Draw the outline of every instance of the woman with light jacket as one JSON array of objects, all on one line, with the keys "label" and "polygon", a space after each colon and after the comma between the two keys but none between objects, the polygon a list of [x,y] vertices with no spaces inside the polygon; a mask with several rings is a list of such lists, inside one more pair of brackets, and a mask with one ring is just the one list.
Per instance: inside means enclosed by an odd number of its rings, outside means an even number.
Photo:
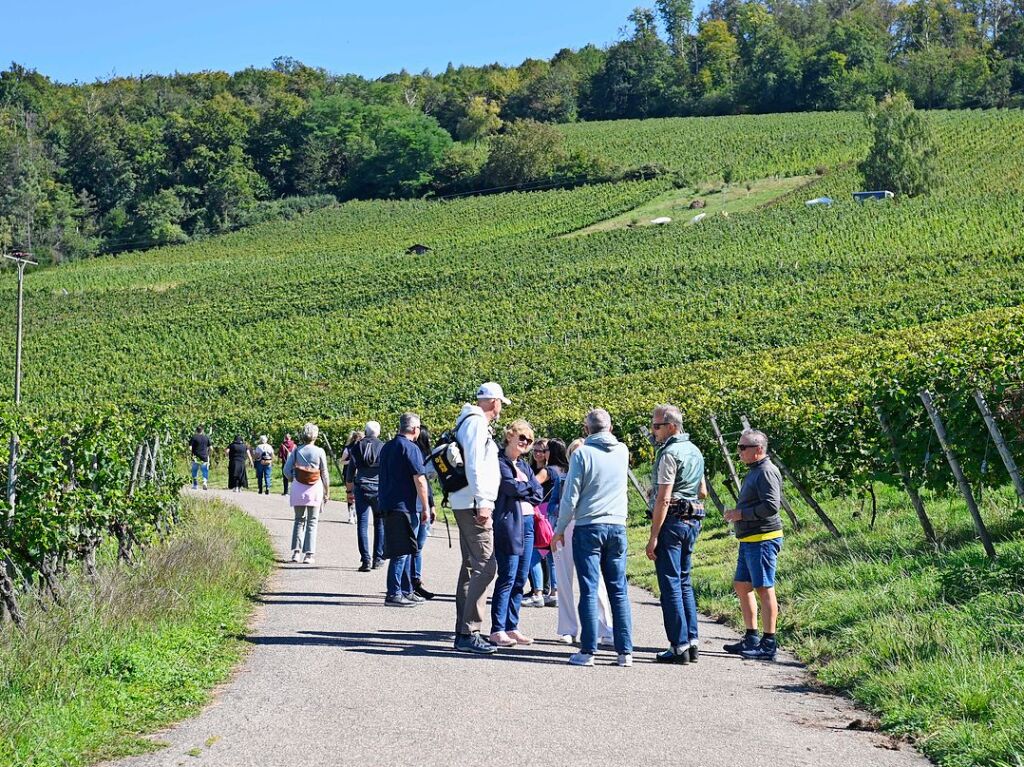
[{"label": "woman with light jacket", "polygon": [[534,527],[534,508],[543,500],[543,491],[528,462],[523,458],[529,451],[534,439],[533,429],[527,421],[517,419],[507,428],[505,448],[499,455],[500,484],[494,511],[494,547],[497,564],[497,578],[492,597],[491,614],[492,622],[490,642],[500,647],[530,644],[533,640],[518,629],[523,587],[527,580],[533,553]]},{"label": "woman with light jacket", "polygon": [[289,499],[294,511],[294,520],[291,545],[292,553],[291,561],[298,562],[301,555],[304,564],[314,564],[318,518],[321,509],[329,498],[330,481],[327,456],[323,449],[314,444],[320,431],[315,424],[306,423],[300,437],[302,444],[290,453],[282,472],[291,482]]}]

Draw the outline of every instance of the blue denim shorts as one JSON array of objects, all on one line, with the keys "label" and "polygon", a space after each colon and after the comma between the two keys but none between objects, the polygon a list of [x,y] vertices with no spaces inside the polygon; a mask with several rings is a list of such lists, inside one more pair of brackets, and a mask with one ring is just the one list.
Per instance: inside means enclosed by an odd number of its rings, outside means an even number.
[{"label": "blue denim shorts", "polygon": [[777,566],[777,560],[783,544],[783,537],[757,542],[740,542],[736,572],[734,580],[738,582],[750,582],[754,588],[769,588],[774,586]]}]

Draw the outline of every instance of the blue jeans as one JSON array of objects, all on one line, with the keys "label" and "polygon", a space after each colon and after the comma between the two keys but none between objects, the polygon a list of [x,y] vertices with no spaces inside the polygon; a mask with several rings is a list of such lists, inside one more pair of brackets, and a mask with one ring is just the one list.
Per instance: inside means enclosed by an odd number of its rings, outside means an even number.
[{"label": "blue jeans", "polygon": [[201,469],[204,484],[208,482],[209,474],[209,461],[200,461],[193,459],[191,467],[192,484],[197,484],[197,479],[200,469]]},{"label": "blue jeans", "polygon": [[272,465],[263,465],[257,462],[255,468],[258,487],[258,491],[261,492],[265,489],[269,492],[271,480],[271,473]]},{"label": "blue jeans", "polygon": [[621,654],[632,652],[631,626],[631,611],[626,580],[627,538],[625,525],[595,524],[581,526],[577,524],[573,534],[573,556],[580,589],[579,610],[581,633],[581,653],[594,654],[597,648],[598,632],[598,581],[602,576],[606,585],[612,614],[614,641],[617,652]]},{"label": "blue jeans", "polygon": [[655,567],[660,590],[660,598],[667,637],[672,646],[681,646],[697,640],[698,634],[697,608],[692,583],[692,555],[702,524],[698,521],[688,522],[669,517],[664,522],[657,539]]},{"label": "blue jeans", "polygon": [[[387,597],[412,594],[413,590],[413,585],[411,581],[411,561],[414,555],[402,555],[391,558],[388,563],[387,574]],[[416,512],[408,515],[414,536],[418,535],[419,525],[419,516]]]},{"label": "blue jeans", "polygon": [[423,550],[427,542],[432,525],[429,521],[425,523],[420,522],[417,535],[417,540],[418,550],[416,555],[410,558],[410,566],[411,570],[410,577],[414,584],[420,581],[422,576]]},{"label": "blue jeans", "polygon": [[524,549],[522,555],[511,555],[496,551],[495,556],[497,564],[497,577],[492,598],[491,611],[492,625],[491,632],[514,630],[518,628],[523,589],[529,574],[529,566],[532,560],[534,535],[534,521],[532,516],[523,516],[524,536]]},{"label": "blue jeans", "polygon": [[379,514],[377,496],[368,496],[356,484],[354,491],[357,519],[357,537],[359,554],[362,562],[369,564],[371,560],[369,545],[369,523],[371,512],[374,525],[373,550],[372,561],[383,560],[384,550],[384,528],[383,517]]}]

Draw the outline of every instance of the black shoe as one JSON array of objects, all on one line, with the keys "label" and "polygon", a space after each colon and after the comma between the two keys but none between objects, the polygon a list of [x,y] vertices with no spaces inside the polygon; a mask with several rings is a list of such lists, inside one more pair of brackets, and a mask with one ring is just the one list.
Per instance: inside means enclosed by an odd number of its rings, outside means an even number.
[{"label": "black shoe", "polygon": [[488,642],[478,633],[474,633],[469,635],[458,635],[455,640],[454,649],[458,651],[475,654],[484,655],[492,654],[496,652],[498,648]]},{"label": "black shoe", "polygon": [[372,564],[372,569],[377,569],[383,566],[385,560],[381,559],[375,559]]},{"label": "black shoe", "polygon": [[369,562],[362,562],[359,568],[358,567],[358,572],[368,572],[372,569]]},{"label": "black shoe", "polygon": [[773,638],[768,638],[760,641],[757,647],[749,650],[745,650],[740,653],[744,659],[771,661],[775,660],[777,649],[777,641]]},{"label": "black shoe", "polygon": [[697,646],[691,645],[688,650],[689,662],[692,663],[697,663],[699,656],[699,651]]},{"label": "black shoe", "polygon": [[414,586],[414,593],[419,596],[426,600],[430,600],[434,598],[435,594],[427,590],[423,587],[421,582],[417,582]]},{"label": "black shoe", "polygon": [[728,653],[738,655],[745,651],[749,651],[757,648],[760,644],[760,636],[756,634],[746,634],[740,642],[723,645],[723,650]]},{"label": "black shoe", "polygon": [[660,663],[689,664],[689,653],[685,648],[678,652],[676,648],[669,648],[669,649],[659,653],[655,657],[655,661]]}]

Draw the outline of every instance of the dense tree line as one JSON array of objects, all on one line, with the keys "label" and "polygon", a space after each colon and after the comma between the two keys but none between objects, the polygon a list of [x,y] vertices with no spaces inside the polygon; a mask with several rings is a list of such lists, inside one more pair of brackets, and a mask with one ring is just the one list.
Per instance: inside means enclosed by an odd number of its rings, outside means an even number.
[{"label": "dense tree line", "polygon": [[562,49],[549,60],[527,60],[518,66],[449,66],[442,74],[399,72],[376,80],[335,75],[284,57],[267,69],[121,78],[87,84],[61,84],[16,63],[0,74],[0,247],[26,247],[31,229],[34,251],[56,262],[94,253],[183,241],[353,198],[442,194],[549,181],[621,177],[625,171],[599,158],[565,152],[558,132],[543,124],[585,120],[857,108],[894,90],[904,90],[916,105],[927,109],[1024,105],[1024,0],[778,0],[712,0],[707,11],[695,17],[691,0],[657,0],[654,7],[633,10],[618,42],[606,48]]}]

